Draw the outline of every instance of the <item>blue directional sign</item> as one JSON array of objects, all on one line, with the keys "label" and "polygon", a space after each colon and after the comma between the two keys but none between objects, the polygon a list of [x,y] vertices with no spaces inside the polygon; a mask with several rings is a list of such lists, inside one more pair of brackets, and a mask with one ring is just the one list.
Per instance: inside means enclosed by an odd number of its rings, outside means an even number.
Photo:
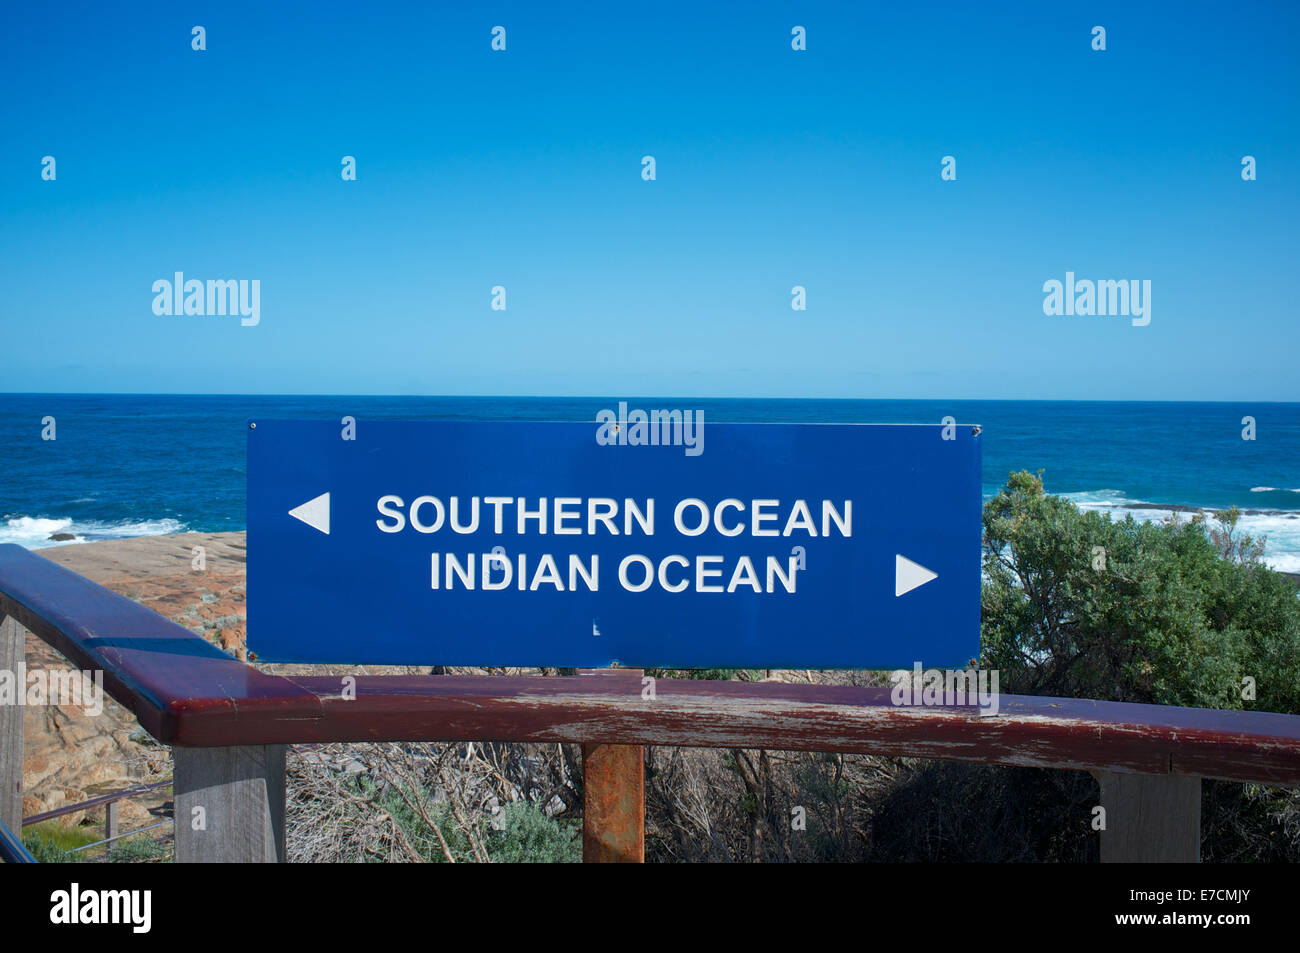
[{"label": "blue directional sign", "polygon": [[754,424],[707,423],[676,412],[625,412],[592,423],[325,421],[253,420],[248,431],[248,645],[263,661],[435,665],[597,667],[905,668],[915,662],[958,668],[980,653],[981,453],[977,426]]}]

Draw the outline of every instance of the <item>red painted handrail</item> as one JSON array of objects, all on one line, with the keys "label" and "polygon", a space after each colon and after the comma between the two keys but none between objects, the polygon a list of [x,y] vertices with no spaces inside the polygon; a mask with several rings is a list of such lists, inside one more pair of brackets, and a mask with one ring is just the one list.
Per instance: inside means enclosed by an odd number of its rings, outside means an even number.
[{"label": "red painted handrail", "polygon": [[0,544],[0,608],[83,669],[104,669],[106,690],[163,743],[198,747],[334,741],[468,740],[572,742],[821,750],[1131,773],[1189,775],[1300,786],[1300,716],[1025,696],[1001,696],[999,714],[988,718],[971,707],[898,707],[884,688],[659,679],[652,699],[643,698],[640,672],[606,673],[600,677],[358,676],[353,699],[345,698],[341,676],[273,676],[228,656],[188,630],[19,546]]}]

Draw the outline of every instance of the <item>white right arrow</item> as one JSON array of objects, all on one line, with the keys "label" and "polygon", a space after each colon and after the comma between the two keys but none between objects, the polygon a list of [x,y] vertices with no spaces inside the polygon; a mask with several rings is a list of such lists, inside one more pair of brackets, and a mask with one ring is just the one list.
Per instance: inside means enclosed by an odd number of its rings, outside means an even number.
[{"label": "white right arrow", "polygon": [[330,534],[330,493],[326,492],[288,511],[289,515],[303,522],[326,535]]},{"label": "white right arrow", "polygon": [[896,598],[937,578],[936,573],[919,564],[908,559],[900,554],[896,554],[896,577],[895,592]]}]

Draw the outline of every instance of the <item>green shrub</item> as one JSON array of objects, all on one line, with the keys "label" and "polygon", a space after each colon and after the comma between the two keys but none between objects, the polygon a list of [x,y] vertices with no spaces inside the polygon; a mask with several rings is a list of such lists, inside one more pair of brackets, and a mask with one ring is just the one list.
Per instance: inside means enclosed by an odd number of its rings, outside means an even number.
[{"label": "green shrub", "polygon": [[645,671],[647,675],[657,678],[703,680],[725,680],[760,681],[765,675],[765,671],[756,669],[740,669],[711,668],[707,669],[649,669]]},{"label": "green shrub", "polygon": [[[475,836],[484,846],[491,861],[505,863],[534,862],[547,863],[581,861],[581,840],[575,826],[562,824],[531,803],[513,802],[503,808],[500,830],[482,825],[474,830]],[[392,788],[378,799],[378,805],[391,815],[412,847],[431,863],[447,863],[447,852],[457,863],[477,861],[469,837],[445,802],[433,802],[427,789]],[[351,782],[359,794],[373,795],[376,789],[368,778],[359,774]],[[439,830],[442,840],[415,808],[416,803],[420,805],[424,814]]]},{"label": "green shrub", "polygon": [[69,825],[58,819],[53,819],[23,829],[22,836],[23,843],[39,863],[69,862],[82,859],[82,852],[68,856],[65,851],[92,843],[102,838],[102,827],[97,828],[89,825]]},{"label": "green shrub", "polygon": [[108,851],[105,859],[111,863],[137,863],[161,860],[171,854],[169,846],[148,836],[134,836],[115,842]]},{"label": "green shrub", "polygon": [[[1045,495],[1041,478],[1022,471],[984,508],[983,666],[999,669],[1002,691],[1214,708],[1248,708],[1287,713],[1300,712],[1300,606],[1294,582],[1260,564],[1258,541],[1235,538],[1236,511],[1221,513],[1224,529],[1209,529],[1201,517],[1155,524],[1079,510],[1064,498]],[[1242,700],[1245,676],[1255,678],[1257,699]]]},{"label": "green shrub", "polygon": [[494,862],[507,863],[533,862],[538,863],[579,863],[582,858],[581,839],[575,826],[561,824],[533,805],[525,802],[512,802],[504,808],[503,828],[492,831],[488,841],[490,856]]},{"label": "green shrub", "polygon": [[[448,851],[455,863],[474,862],[475,858],[467,835],[458,825],[446,802],[433,802],[427,789],[419,788],[413,791],[408,785],[400,789],[390,788],[378,801],[379,805],[392,816],[413,848],[429,862],[445,863]],[[374,785],[366,775],[356,775],[353,782],[364,793],[374,793]],[[442,835],[442,840],[415,808],[413,804],[420,804],[425,814]],[[447,850],[442,849],[445,841]]]},{"label": "green shrub", "polygon": [[[1217,527],[1199,515],[1155,524],[1080,510],[1063,498],[1047,495],[1039,477],[1024,471],[1012,474],[1005,488],[985,506],[982,605],[982,666],[999,669],[1001,691],[1198,707],[1300,713],[1300,602],[1294,581],[1262,565],[1263,542],[1236,533],[1237,509],[1216,513]],[[991,812],[966,798],[956,821],[926,810],[926,796],[909,798],[902,788],[878,818],[878,834],[888,831],[887,818],[906,834],[913,825],[951,826],[983,813],[982,828],[996,832],[992,843],[1036,844],[1029,854],[1039,859],[1072,859],[1089,855],[1089,831],[1078,822],[1081,787],[1057,785],[1067,797],[1058,799],[1050,786],[1001,768],[999,809]],[[1300,793],[1258,785],[1205,781],[1202,800],[1202,858],[1208,861],[1300,861]],[[921,795],[946,787],[952,792],[995,769],[953,765],[922,767],[910,786]],[[1243,698],[1243,678],[1255,680],[1256,698]],[[980,859],[1014,859],[992,851],[978,851]],[[1022,799],[1040,806],[1027,813]],[[953,845],[952,835],[934,841]],[[941,859],[936,849],[926,859]]]},{"label": "green shrub", "polygon": [[55,841],[44,836],[40,832],[33,830],[23,832],[22,841],[25,847],[38,863],[64,863],[70,860],[64,849],[58,845]]}]

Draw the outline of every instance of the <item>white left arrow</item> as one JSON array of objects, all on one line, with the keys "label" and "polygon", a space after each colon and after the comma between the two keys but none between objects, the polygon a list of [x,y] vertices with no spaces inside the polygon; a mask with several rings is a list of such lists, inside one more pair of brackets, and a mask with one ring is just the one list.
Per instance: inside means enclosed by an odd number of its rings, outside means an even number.
[{"label": "white left arrow", "polygon": [[330,493],[326,492],[290,510],[289,515],[303,522],[326,535],[330,534]]}]

